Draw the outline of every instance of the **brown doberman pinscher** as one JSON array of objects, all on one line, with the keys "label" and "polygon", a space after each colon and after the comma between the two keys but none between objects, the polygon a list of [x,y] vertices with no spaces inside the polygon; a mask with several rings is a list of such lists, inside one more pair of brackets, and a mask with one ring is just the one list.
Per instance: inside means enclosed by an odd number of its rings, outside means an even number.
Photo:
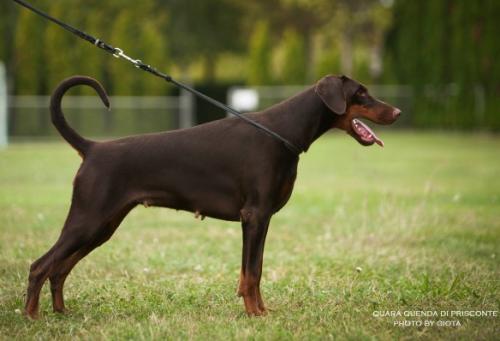
[{"label": "brown doberman pinscher", "polygon": [[[83,161],[75,177],[71,206],[60,237],[47,253],[33,263],[30,270],[25,312],[31,318],[37,318],[40,291],[45,281],[50,280],[54,312],[64,312],[63,287],[66,278],[77,262],[109,239],[131,209],[138,205],[165,207],[193,212],[197,216],[205,216],[242,223],[243,240],[242,261],[238,294],[243,297],[246,311],[250,315],[264,315],[266,311],[260,292],[260,285],[265,239],[271,217],[283,207],[290,198],[295,180],[299,155],[294,154],[280,142],[240,119],[227,118],[181,130],[128,137],[104,142],[91,141],[82,137],[67,124],[61,109],[61,101],[66,91],[75,85],[87,85],[93,87],[108,108],[109,102],[104,89],[96,80],[82,76],[75,76],[63,81],[53,93],[50,106],[53,123],[65,140],[79,152]],[[361,144],[367,146],[376,143],[382,146],[383,142],[358,118],[364,118],[379,124],[392,124],[398,117],[401,111],[370,96],[365,86],[347,77],[329,75],[299,94],[261,112],[246,115],[284,137],[305,152],[316,139],[331,128],[343,129]]]}]

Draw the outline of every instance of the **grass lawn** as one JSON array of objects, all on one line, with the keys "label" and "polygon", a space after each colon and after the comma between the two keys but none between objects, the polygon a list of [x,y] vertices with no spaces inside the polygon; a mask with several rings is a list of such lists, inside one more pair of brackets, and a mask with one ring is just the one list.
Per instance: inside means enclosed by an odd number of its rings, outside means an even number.
[{"label": "grass lawn", "polygon": [[[499,311],[500,306],[500,137],[476,134],[381,132],[387,147],[362,147],[346,135],[338,133],[322,137],[301,160],[294,193],[288,205],[273,218],[266,243],[262,288],[264,300],[272,311],[264,318],[246,318],[241,298],[236,297],[241,248],[240,224],[209,219],[197,220],[189,213],[157,208],[136,208],[125,220],[112,239],[83,260],[68,278],[65,293],[68,315],[53,314],[48,285],[42,291],[39,321],[29,321],[21,315],[29,265],[52,245],[59,233],[69,205],[72,179],[81,159],[66,143],[43,143],[15,144],[0,152],[0,339],[185,339],[394,339],[398,338],[451,339],[499,339],[500,317],[451,317],[458,311]],[[449,313],[449,317],[385,316],[386,311],[403,314],[424,311]],[[417,326],[418,321],[435,321],[433,326]],[[444,320],[461,326],[438,326]]]}]

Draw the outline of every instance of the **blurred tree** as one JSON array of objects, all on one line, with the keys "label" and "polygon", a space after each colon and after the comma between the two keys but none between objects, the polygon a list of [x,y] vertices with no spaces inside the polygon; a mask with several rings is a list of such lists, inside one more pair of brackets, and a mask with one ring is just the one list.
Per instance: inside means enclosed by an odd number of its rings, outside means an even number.
[{"label": "blurred tree", "polygon": [[[260,11],[254,10],[258,17],[269,17],[274,35],[278,36],[278,40],[282,39],[282,32],[291,28],[303,37],[306,71],[306,82],[313,81],[321,68],[326,71],[328,63],[334,67],[327,73],[366,74],[365,80],[374,80],[380,78],[383,70],[382,54],[384,41],[384,34],[391,23],[391,6],[383,6],[379,0],[282,0],[275,2],[257,0],[252,2],[254,7],[260,7]],[[335,58],[340,58],[340,67],[337,60],[327,61],[328,56]],[[318,67],[321,61],[322,68]]]},{"label": "blurred tree", "polygon": [[[390,23],[390,9],[383,6],[379,0],[281,0],[286,4],[295,6],[299,9],[298,13],[299,17],[305,13],[306,22],[310,27],[306,26],[305,32],[313,32],[305,35],[311,37],[316,34],[330,41],[325,49],[338,49],[340,58],[340,68],[330,70],[330,72],[343,73],[351,75],[356,71],[356,75],[369,63],[371,78],[378,78],[382,72],[382,65],[383,35]],[[314,45],[305,43],[305,51],[314,51],[318,50]],[[319,51],[322,59],[329,55],[333,56],[337,53],[321,53],[325,47],[320,47]],[[355,53],[355,48],[363,48],[368,51],[363,54]],[[312,58],[307,58],[308,64],[315,66],[311,62]],[[285,15],[296,19],[288,13]],[[335,65],[335,60],[330,63]],[[322,65],[326,65],[324,59]],[[359,69],[355,70],[355,64]],[[313,41],[310,37],[309,41]]]},{"label": "blurred tree", "polygon": [[[45,76],[46,72],[43,54],[43,34],[45,23],[41,19],[35,18],[31,13],[24,11],[19,14],[14,35],[11,65],[7,68],[16,76],[13,83],[14,89],[18,94],[29,95],[35,95],[44,92],[46,85],[46,80]],[[39,110],[38,115],[34,117],[26,117],[15,115],[10,111],[9,126],[14,129],[19,128],[28,133],[33,133],[37,131],[39,127],[44,125],[46,116],[44,110]]]},{"label": "blurred tree", "polygon": [[268,23],[264,21],[259,21],[255,26],[253,33],[250,40],[249,49],[248,83],[251,85],[257,85],[270,84],[272,79],[270,70],[272,58],[272,51],[269,33]]},{"label": "blurred tree", "polygon": [[[108,92],[112,93],[111,85],[108,78],[106,69],[110,63],[109,55],[103,51],[99,51],[93,46],[84,42],[78,42],[79,58],[81,62],[79,66],[78,73],[90,76],[100,81],[104,86]],[[100,10],[99,6],[100,0],[87,0],[85,6],[82,6],[80,10],[84,17],[82,25],[82,29],[92,35],[94,35],[107,42],[109,37],[107,19],[109,14],[107,10]],[[94,95],[94,90],[84,87],[81,92],[87,95]]]},{"label": "blurred tree", "polygon": [[[79,52],[82,42],[74,38],[70,33],[51,23],[47,23],[43,38],[43,58],[45,66],[44,75],[49,93],[62,79],[78,73],[81,61]],[[51,1],[49,7],[49,14],[54,17],[59,18],[70,17],[77,18],[76,12],[79,10],[74,5],[61,0]],[[28,13],[33,21],[42,20],[30,12],[24,10],[23,13]],[[80,22],[74,22],[73,25],[78,26]],[[79,92],[81,88],[74,91]],[[33,43],[33,37],[30,38]]]},{"label": "blurred tree", "polygon": [[44,52],[43,35],[45,26],[45,22],[41,19],[34,17],[33,14],[27,11],[21,11],[18,18],[13,43],[14,47],[12,63],[13,63],[12,70],[16,75],[15,84],[14,83],[15,91],[19,94],[24,94],[33,95],[45,92],[46,82],[46,64],[44,60]]},{"label": "blurred tree", "polygon": [[314,39],[315,35],[321,28],[325,22],[315,9],[305,0],[281,0],[277,1],[255,0],[251,2],[245,2],[245,8],[247,13],[244,24],[247,28],[253,29],[256,21],[266,18],[270,27],[270,39],[278,42],[282,42],[285,32],[290,29],[300,36],[302,43],[302,53],[304,56],[300,58],[304,63],[307,82],[314,78],[314,73],[315,51],[317,50],[314,44]]},{"label": "blurred tree", "polygon": [[283,51],[284,53],[281,74],[281,80],[287,84],[304,84],[306,80],[306,66],[304,50],[304,42],[302,36],[298,35],[293,29],[289,29],[284,33],[283,42]]},{"label": "blurred tree", "polygon": [[335,48],[332,44],[328,43],[326,47],[322,48],[317,61],[315,65],[316,67],[315,74],[315,78],[318,79],[328,74],[339,74],[341,69],[340,64],[340,48]]},{"label": "blurred tree", "polygon": [[13,53],[12,43],[14,39],[15,28],[17,21],[18,17],[18,13],[17,9],[11,3],[3,1],[4,2],[0,2],[0,61],[3,61],[8,67],[12,59],[12,51]]},{"label": "blurred tree", "polygon": [[369,16],[364,24],[362,35],[366,37],[365,40],[367,43],[370,54],[369,68],[371,81],[379,82],[383,72],[383,55],[385,34],[392,23],[392,12],[390,7],[381,5],[375,2],[371,4]]},{"label": "blurred tree", "polygon": [[[139,48],[137,44],[140,40],[141,36],[140,27],[137,23],[136,17],[141,13],[135,8],[127,7],[120,10],[115,18],[111,31],[111,40],[113,45],[121,48],[126,54],[134,57],[144,59],[138,52]],[[117,95],[126,95],[141,94],[138,79],[141,75],[134,68],[134,66],[123,60],[116,60],[109,64],[110,77],[113,85],[113,93]]]},{"label": "blurred tree", "polygon": [[479,75],[481,82],[484,86],[486,99],[485,104],[485,110],[486,114],[485,121],[487,127],[494,127],[498,132],[500,129],[500,115],[497,110],[500,106],[500,64],[495,58],[500,55],[500,46],[499,42],[500,32],[500,26],[497,19],[500,18],[500,2],[493,0],[486,0],[482,15],[482,22],[477,27],[474,34],[475,38],[481,41],[478,48],[479,54]]},{"label": "blurred tree", "polygon": [[[339,4],[346,2],[350,4],[348,0],[280,0],[276,2],[257,0],[250,2],[239,0],[219,0],[200,2],[195,5],[182,0],[146,0],[139,3],[129,0],[111,0],[104,3],[96,0],[75,0],[70,3],[59,0],[50,1],[50,11],[59,15],[63,19],[76,26],[85,28],[88,32],[124,49],[133,56],[140,58],[153,65],[164,60],[160,56],[167,47],[173,61],[180,70],[186,70],[196,62],[203,61],[204,78],[213,80],[215,76],[215,66],[220,53],[240,53],[251,33],[256,31],[256,19],[264,19],[269,26],[267,39],[270,45],[283,39],[283,32],[291,28],[299,35],[302,42],[307,81],[313,78],[316,60],[315,53],[325,56],[315,44],[318,36],[329,35],[337,26],[331,25],[333,18],[343,17],[343,12]],[[104,57],[103,53],[93,51],[90,46],[76,42],[74,37],[66,41],[65,37],[54,32],[61,28],[53,27],[47,33],[47,43],[59,49],[67,48],[66,56],[57,56],[49,63],[50,73],[59,63],[59,71],[65,75],[73,70],[70,65],[63,65],[71,59],[81,73],[85,72],[103,80],[107,86],[125,87],[117,81],[124,80],[124,84],[132,84],[116,74],[124,75],[119,66],[112,66],[117,63]],[[148,44],[159,48],[140,47],[141,41],[148,39]],[[148,85],[139,80],[134,86],[138,89]],[[368,0],[352,0],[355,4],[372,3]],[[350,48],[342,48],[341,53],[349,55]],[[105,65],[111,65],[112,70],[108,73]],[[140,22],[137,18],[148,18],[148,21]],[[119,89],[122,93],[136,91]],[[350,59],[343,56],[344,64],[350,64],[345,61]],[[41,5],[41,9],[46,11],[48,6]],[[54,50],[45,54],[56,54]],[[134,44],[127,43],[133,38]],[[269,69],[269,76],[274,73]],[[143,53],[132,53],[140,50]],[[159,57],[152,57],[156,53]]]},{"label": "blurred tree", "polygon": [[221,53],[227,52],[242,51],[244,47],[243,39],[241,39],[241,28],[240,21],[243,16],[241,2],[234,0],[222,0],[200,1],[195,4],[184,0],[168,0],[163,2],[170,13],[166,35],[169,40],[173,59],[182,69],[186,69],[189,64],[197,60],[203,60],[204,80],[212,83],[215,79],[215,73],[217,58]]},{"label": "blurred tree", "polygon": [[451,127],[463,127],[484,126],[486,122],[500,130],[500,119],[496,113],[486,108],[497,108],[500,86],[500,75],[498,65],[493,61],[499,51],[498,36],[500,36],[500,26],[495,24],[500,13],[500,5],[499,1],[481,0],[468,2],[457,0],[436,0],[431,2],[397,1],[394,8],[394,23],[387,37],[388,53],[397,81],[411,84],[415,92],[415,101],[419,107],[414,121],[420,125],[445,125]]},{"label": "blurred tree", "polygon": [[[163,72],[169,73],[170,62],[170,58],[167,38],[163,32],[163,28],[166,21],[166,16],[162,15],[162,13],[158,13],[154,20],[144,22],[141,28],[141,39],[140,44],[143,51],[142,55],[146,56],[144,62],[154,67]],[[165,81],[158,78],[149,76],[145,74],[141,74],[140,82],[141,82],[142,93],[149,95],[164,95],[167,93],[168,85]]]}]

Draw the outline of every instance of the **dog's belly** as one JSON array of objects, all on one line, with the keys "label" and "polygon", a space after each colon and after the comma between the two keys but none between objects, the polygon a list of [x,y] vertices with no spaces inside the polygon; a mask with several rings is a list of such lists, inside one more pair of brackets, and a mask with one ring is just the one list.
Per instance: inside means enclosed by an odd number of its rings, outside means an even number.
[{"label": "dog's belly", "polygon": [[241,207],[237,205],[235,200],[230,200],[233,198],[224,197],[219,194],[215,196],[209,196],[199,195],[195,200],[189,200],[184,197],[171,193],[154,194],[144,195],[143,198],[137,201],[145,206],[151,206],[164,207],[179,210],[189,211],[194,213],[196,217],[204,218],[206,216],[218,219],[233,221],[240,221],[240,211]]},{"label": "dog's belly", "polygon": [[239,221],[242,204],[241,196],[238,189],[231,182],[228,178],[224,179],[213,178],[207,182],[205,177],[190,177],[191,181],[178,181],[182,176],[177,175],[172,179],[177,179],[177,181],[156,181],[154,187],[147,186],[137,191],[134,197],[137,197],[136,202],[145,206],[156,206],[188,211],[193,212],[197,216],[203,217],[206,216],[214,218],[232,221]]}]

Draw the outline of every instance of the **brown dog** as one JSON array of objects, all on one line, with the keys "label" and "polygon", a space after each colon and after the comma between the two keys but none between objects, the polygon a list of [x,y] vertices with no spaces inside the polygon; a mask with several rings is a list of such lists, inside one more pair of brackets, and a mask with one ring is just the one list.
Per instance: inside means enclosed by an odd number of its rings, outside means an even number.
[{"label": "brown dog", "polygon": [[[54,311],[64,312],[63,291],[64,281],[77,262],[110,238],[125,217],[135,205],[158,206],[190,211],[198,215],[242,222],[243,238],[242,264],[238,294],[243,297],[246,311],[249,315],[261,315],[267,313],[258,287],[260,283],[265,239],[271,217],[286,204],[292,192],[299,158],[278,141],[239,119],[227,118],[200,125],[189,129],[129,137],[105,142],[95,142],[82,137],[66,124],[61,108],[62,97],[69,88],[82,84],[92,86],[109,108],[107,96],[101,85],[93,79],[81,75],[64,80],[56,89],[51,100],[52,122],[61,134],[82,156],[83,160],[74,180],[74,188],[70,210],[59,238],[49,251],[31,265],[25,312],[31,318],[37,318],[40,289],[46,280],[50,280]],[[331,128],[343,129],[363,145],[383,144],[367,126],[357,119],[361,117],[383,125],[393,123],[400,114],[400,110],[371,97],[364,86],[347,77],[326,76],[315,85],[287,100],[261,112],[248,114],[251,118],[281,135],[305,152],[318,137]]]}]

